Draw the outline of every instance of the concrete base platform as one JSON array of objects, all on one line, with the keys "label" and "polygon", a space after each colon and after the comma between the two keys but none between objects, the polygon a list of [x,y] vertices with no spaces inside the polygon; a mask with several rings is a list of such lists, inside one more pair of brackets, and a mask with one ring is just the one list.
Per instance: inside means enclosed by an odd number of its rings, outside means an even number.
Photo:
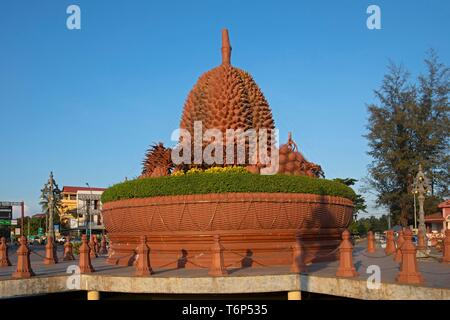
[{"label": "concrete base platform", "polygon": [[[425,280],[421,286],[397,284],[394,279],[399,270],[398,264],[393,261],[392,256],[385,256],[382,249],[377,249],[376,253],[370,254],[366,252],[363,246],[357,246],[354,251],[354,260],[359,276],[351,279],[335,277],[337,262],[316,263],[308,266],[308,274],[292,274],[288,266],[257,267],[228,269],[230,275],[222,277],[209,277],[207,269],[156,269],[154,275],[147,277],[134,277],[134,267],[110,266],[106,261],[106,256],[92,260],[96,273],[79,275],[72,274],[79,261],[62,262],[51,266],[45,266],[41,257],[36,254],[32,255],[32,266],[37,276],[30,279],[11,279],[16,257],[10,256],[13,266],[0,268],[0,298],[6,298],[78,291],[91,292],[90,297],[98,297],[97,292],[137,293],[142,294],[248,294],[286,292],[286,298],[295,299],[301,298],[301,292],[316,293],[356,299],[378,299],[401,300],[415,299],[424,300],[450,300],[450,265],[441,263],[434,260],[417,262]],[[380,270],[381,282],[378,288],[372,288],[370,284],[371,270],[374,266]]]}]

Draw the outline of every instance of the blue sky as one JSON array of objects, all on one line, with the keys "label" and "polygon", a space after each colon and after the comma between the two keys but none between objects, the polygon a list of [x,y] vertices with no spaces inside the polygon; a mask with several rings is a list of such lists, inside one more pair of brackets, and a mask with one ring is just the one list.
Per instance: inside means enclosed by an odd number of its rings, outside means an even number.
[{"label": "blue sky", "polygon": [[[87,181],[92,186],[105,187],[140,174],[140,163],[149,144],[160,141],[171,144],[170,133],[178,127],[185,98],[202,73],[220,64],[221,28],[228,27],[233,48],[232,64],[250,72],[261,88],[270,104],[283,143],[291,130],[300,149],[309,160],[321,164],[328,178],[341,177],[364,178],[370,158],[366,155],[367,144],[363,136],[367,118],[366,105],[374,101],[373,90],[379,87],[389,59],[403,64],[415,75],[424,70],[422,60],[427,49],[435,48],[445,64],[450,63],[450,2],[446,1],[210,1],[103,1],[97,0],[45,1],[2,0],[0,8],[0,200],[26,201],[28,215],[39,212],[39,191],[52,169],[59,185],[84,185]],[[81,30],[67,30],[66,25],[66,9],[71,3],[81,7]],[[371,3],[381,7],[382,30],[370,30],[366,28],[367,8]],[[381,209],[371,208],[371,213],[379,213]]]}]

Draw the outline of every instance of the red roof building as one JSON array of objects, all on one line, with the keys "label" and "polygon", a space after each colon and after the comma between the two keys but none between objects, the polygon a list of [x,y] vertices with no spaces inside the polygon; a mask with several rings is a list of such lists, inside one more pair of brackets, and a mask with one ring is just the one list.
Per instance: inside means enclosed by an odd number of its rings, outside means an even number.
[{"label": "red roof building", "polygon": [[446,200],[438,205],[438,207],[443,211],[428,215],[425,216],[425,224],[433,231],[441,232],[443,230],[450,229],[450,200]]}]

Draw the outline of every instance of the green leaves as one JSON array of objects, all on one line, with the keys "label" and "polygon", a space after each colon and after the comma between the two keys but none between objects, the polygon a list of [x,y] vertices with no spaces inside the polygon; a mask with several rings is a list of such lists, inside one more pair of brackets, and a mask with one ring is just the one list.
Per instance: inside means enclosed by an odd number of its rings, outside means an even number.
[{"label": "green leaves", "polygon": [[390,210],[395,222],[399,220],[405,226],[412,217],[413,207],[410,195],[413,179],[417,172],[419,163],[422,165],[431,181],[433,194],[442,197],[448,197],[448,186],[450,181],[449,132],[449,115],[450,69],[439,61],[435,52],[431,51],[425,62],[427,73],[418,77],[416,81],[412,81],[408,72],[401,66],[390,64],[381,86],[375,93],[378,105],[371,104],[368,108],[369,116],[367,128],[368,132],[366,136],[369,146],[369,155],[374,159],[369,166],[369,175],[368,186],[378,194],[377,204],[386,205]]},{"label": "green leaves", "polygon": [[102,194],[102,203],[123,199],[140,198],[171,195],[177,195],[242,192],[287,193],[301,193],[327,195],[339,196],[347,198],[353,201],[356,197],[354,191],[349,187],[339,182],[302,176],[274,175],[259,175],[247,173],[216,173],[212,174],[204,173],[199,173],[191,175],[175,176],[170,176],[132,180],[117,184],[109,188]]}]

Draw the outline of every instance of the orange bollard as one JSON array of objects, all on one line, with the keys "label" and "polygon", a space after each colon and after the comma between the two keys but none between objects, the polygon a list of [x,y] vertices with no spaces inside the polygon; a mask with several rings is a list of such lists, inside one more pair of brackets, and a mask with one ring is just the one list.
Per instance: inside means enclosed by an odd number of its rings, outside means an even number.
[{"label": "orange bollard", "polygon": [[86,235],[82,235],[82,243],[79,249],[79,254],[80,258],[79,259],[79,263],[80,273],[88,273],[95,272],[95,271],[91,263],[90,254],[90,250],[91,250],[88,244]]},{"label": "orange bollard", "polygon": [[53,237],[49,236],[47,239],[47,243],[45,247],[45,253],[44,264],[49,265],[55,264],[59,262],[58,261],[56,253],[56,247],[54,244]]},{"label": "orange bollard", "polygon": [[298,273],[303,273],[307,272],[307,268],[305,263],[304,260],[304,252],[302,244],[299,241],[298,239],[293,243],[292,248],[293,261],[291,267],[291,272]]},{"label": "orange bollard", "polygon": [[220,243],[220,239],[219,235],[214,235],[214,243],[211,249],[212,259],[211,265],[210,269],[208,273],[211,276],[223,276],[228,274],[227,270],[225,268],[224,263],[223,250],[224,250],[221,244]]},{"label": "orange bollard", "polygon": [[8,248],[5,237],[2,237],[0,240],[0,267],[12,266],[11,265],[11,261],[10,263],[8,252]]},{"label": "orange bollard", "polygon": [[135,275],[138,276],[147,276],[152,275],[153,271],[151,267],[149,253],[150,255],[150,250],[146,243],[147,239],[145,235],[144,235],[140,237],[140,243],[137,249],[137,253],[136,270]]},{"label": "orange bollard", "polygon": [[21,236],[19,241],[20,245],[16,253],[18,258],[16,269],[16,270],[12,275],[12,277],[16,279],[25,278],[29,278],[35,275],[31,267],[30,258],[30,251],[27,245],[27,241],[25,237],[26,236]]},{"label": "orange bollard", "polygon": [[372,231],[369,231],[368,234],[368,238],[367,236],[368,241],[367,252],[370,253],[375,253],[376,251],[376,245],[374,235]]},{"label": "orange bollard", "polygon": [[412,231],[408,229],[404,231],[404,241],[401,247],[402,255],[402,259],[401,264],[400,271],[395,280],[400,283],[411,284],[419,284],[424,282],[423,278],[417,267],[416,253],[416,249],[412,241]]},{"label": "orange bollard", "polygon": [[336,276],[341,277],[355,277],[359,275],[355,268],[353,264],[352,258],[352,254],[353,246],[350,240],[350,232],[347,230],[345,230],[342,235],[342,241],[339,247],[339,257],[340,255],[339,263],[339,267],[336,273]]},{"label": "orange bollard", "polygon": [[404,242],[403,231],[399,231],[399,236],[397,241],[397,245],[396,252],[394,256],[394,260],[399,263],[401,263],[402,259],[402,253],[401,248]]},{"label": "orange bollard", "polygon": [[388,230],[387,232],[386,239],[386,243],[385,254],[388,255],[395,254],[396,250],[394,236],[394,234],[392,230]]},{"label": "orange bollard", "polygon": [[441,260],[441,262],[448,263],[450,263],[450,229],[446,229],[448,230],[445,230],[445,235],[443,251],[443,256]]},{"label": "orange bollard", "polygon": [[100,249],[99,254],[102,255],[106,255],[108,253],[107,246],[106,238],[107,237],[103,236],[100,244]]},{"label": "orange bollard", "polygon": [[75,260],[75,258],[73,254],[73,246],[71,242],[70,241],[70,237],[67,237],[64,246],[64,252],[63,261],[70,261]]},{"label": "orange bollard", "polygon": [[97,255],[96,248],[95,239],[94,241],[95,236],[93,235],[92,234],[90,240],[89,244],[90,252],[90,257],[91,259],[99,257]]},{"label": "orange bollard", "polygon": [[425,250],[426,248],[425,240],[425,236],[422,230],[419,230],[418,233],[418,239],[417,250]]},{"label": "orange bollard", "polygon": [[100,247],[97,236],[94,235],[93,241],[94,239],[94,244],[95,252],[98,258],[98,256],[100,251]]}]

